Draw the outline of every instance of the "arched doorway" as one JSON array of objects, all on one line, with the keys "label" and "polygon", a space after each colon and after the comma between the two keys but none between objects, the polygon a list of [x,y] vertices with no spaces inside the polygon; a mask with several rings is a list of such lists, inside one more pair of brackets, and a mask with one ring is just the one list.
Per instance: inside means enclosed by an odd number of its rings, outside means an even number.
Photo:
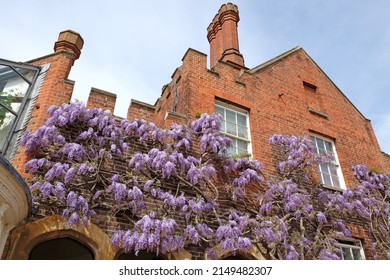
[{"label": "arched doorway", "polygon": [[29,255],[29,260],[93,260],[94,256],[91,250],[87,247],[81,243],[71,238],[67,237],[63,237],[44,241],[36,245],[31,251]]}]

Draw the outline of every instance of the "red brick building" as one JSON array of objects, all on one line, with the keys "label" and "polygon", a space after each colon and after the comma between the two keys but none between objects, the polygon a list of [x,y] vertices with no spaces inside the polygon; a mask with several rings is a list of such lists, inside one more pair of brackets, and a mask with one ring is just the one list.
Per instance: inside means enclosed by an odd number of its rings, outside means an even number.
[{"label": "red brick building", "polygon": [[324,139],[336,149],[344,180],[343,186],[353,185],[354,180],[350,166],[360,163],[384,172],[390,173],[390,157],[381,152],[370,122],[349,100],[302,48],[296,47],[278,56],[251,69],[245,68],[244,57],[239,51],[237,27],[239,16],[237,6],[230,4],[222,6],[207,29],[207,37],[210,43],[210,61],[211,69],[207,69],[207,55],[191,49],[184,54],[182,65],[176,69],[172,75],[172,81],[163,88],[161,96],[153,106],[132,100],[127,118],[145,118],[161,126],[165,126],[173,121],[189,121],[194,119],[197,114],[217,112],[230,116],[231,120],[226,120],[231,127],[231,132],[225,129],[225,133],[235,139],[236,147],[235,153],[247,153],[270,166],[271,153],[268,138],[274,134],[289,134],[313,136],[317,139]]},{"label": "red brick building", "polygon": [[[232,138],[234,145],[230,152],[234,154],[247,154],[265,164],[267,171],[272,172],[272,154],[268,139],[272,134],[284,134],[305,135],[314,141],[317,152],[328,151],[336,154],[336,163],[320,166],[319,176],[322,183],[332,189],[344,189],[355,184],[351,166],[362,163],[375,170],[390,173],[390,157],[381,151],[369,120],[356,108],[302,48],[296,47],[251,69],[245,66],[244,55],[240,53],[237,25],[239,21],[238,7],[230,3],[222,6],[207,29],[207,38],[210,44],[210,70],[207,66],[207,55],[189,48],[182,58],[182,65],[173,72],[171,82],[164,86],[160,97],[154,105],[131,99],[127,119],[140,118],[154,122],[159,126],[167,126],[173,122],[186,123],[193,120],[200,114],[218,112],[224,117],[222,133]],[[27,158],[17,144],[21,132],[25,130],[35,130],[43,124],[46,117],[46,109],[53,104],[59,105],[71,101],[74,82],[68,79],[69,72],[80,55],[83,45],[83,40],[79,33],[69,30],[61,32],[54,46],[54,53],[30,61],[25,64],[17,64],[6,61],[1,61],[0,83],[5,80],[1,76],[6,74],[5,69],[26,69],[17,73],[26,75],[35,69],[38,73],[29,80],[29,85],[23,96],[26,100],[16,113],[12,126],[7,132],[7,138],[12,145],[2,144],[1,151],[12,163],[16,170],[25,177],[24,168]],[[71,238],[87,244],[94,253],[96,259],[113,258],[118,255],[109,245],[109,236],[96,226],[71,230],[66,228],[58,216],[44,218],[42,223],[36,222],[21,226],[12,231],[8,242],[6,258],[29,258],[28,254],[39,241],[57,238]],[[92,87],[86,106],[114,110],[116,98],[115,94]],[[363,228],[355,228],[352,233],[357,237],[362,238],[367,235]],[[170,258],[189,258],[187,252]],[[26,248],[24,253],[17,252],[21,248]]]}]

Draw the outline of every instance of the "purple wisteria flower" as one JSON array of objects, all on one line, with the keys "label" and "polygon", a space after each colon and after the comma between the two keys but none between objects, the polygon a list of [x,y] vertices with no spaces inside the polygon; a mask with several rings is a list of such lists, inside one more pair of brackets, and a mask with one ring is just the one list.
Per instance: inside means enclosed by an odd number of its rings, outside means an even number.
[{"label": "purple wisteria flower", "polygon": [[[275,135],[269,139],[276,173],[269,172],[257,161],[247,157],[231,157],[227,152],[233,141],[221,134],[221,116],[204,114],[190,125],[173,124],[167,129],[158,128],[155,124],[144,120],[117,120],[109,111],[85,108],[84,104],[78,102],[48,108],[49,117],[45,124],[34,132],[26,132],[20,141],[31,158],[26,165],[26,171],[33,175],[31,190],[35,201],[41,203],[42,207],[48,202],[63,209],[62,215],[69,226],[88,223],[95,215],[94,208],[106,207],[117,215],[114,220],[128,219],[130,223],[120,223],[121,229],[113,233],[111,240],[112,245],[137,254],[142,251],[161,253],[177,252],[189,246],[201,246],[206,249],[207,258],[213,259],[217,257],[216,251],[210,248],[218,248],[220,254],[247,252],[256,244],[264,254],[273,258],[294,259],[338,259],[340,255],[334,238],[351,237],[350,224],[366,225],[370,235],[376,238],[374,254],[383,258],[390,256],[386,247],[390,241],[388,217],[390,213],[390,178],[361,164],[352,168],[359,184],[340,193],[318,186],[313,176],[318,163],[332,161],[331,155],[315,155],[310,139],[295,136]],[[347,215],[349,224],[342,220]]]}]

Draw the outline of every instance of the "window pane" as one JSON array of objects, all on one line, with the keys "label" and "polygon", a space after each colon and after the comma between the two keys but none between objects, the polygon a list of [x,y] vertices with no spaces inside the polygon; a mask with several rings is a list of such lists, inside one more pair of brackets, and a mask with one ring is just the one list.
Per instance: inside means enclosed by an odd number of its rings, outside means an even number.
[{"label": "window pane", "polygon": [[333,165],[329,164],[331,165],[328,165],[330,171],[331,179],[332,177],[332,182],[334,187],[340,187],[339,179],[338,176],[337,171],[337,167]]},{"label": "window pane", "polygon": [[318,148],[320,151],[324,151],[325,149],[325,145],[323,140],[322,139],[318,139],[317,137],[316,141],[317,139],[317,144]]},{"label": "window pane", "polygon": [[233,139],[233,146],[229,148],[228,149],[228,153],[231,155],[236,155],[237,153],[237,147],[235,142]]},{"label": "window pane", "polygon": [[[0,84],[1,88],[0,95],[0,102],[4,105],[12,109],[13,111],[18,112],[22,101],[30,85],[21,77],[10,67],[2,67],[0,70]],[[32,77],[35,72],[28,76]]]},{"label": "window pane", "polygon": [[226,132],[235,136],[237,136],[236,125],[232,123],[228,122],[226,124]]},{"label": "window pane", "polygon": [[[14,67],[17,72],[18,70],[18,73],[22,75],[25,79],[31,83],[33,80],[33,78],[36,72],[36,70],[27,69],[19,67]],[[15,75],[17,75],[16,72]]]},{"label": "window pane", "polygon": [[217,113],[219,113],[224,119],[224,109],[218,106],[216,106],[215,109]]},{"label": "window pane", "polygon": [[232,147],[230,148],[228,148],[228,154],[231,155],[236,155],[237,153],[236,152],[236,148]]},{"label": "window pane", "polygon": [[15,121],[16,117],[16,116],[12,114],[7,110],[4,108],[0,106],[0,149],[2,149],[7,137],[7,135],[11,129],[14,121]]},{"label": "window pane", "polygon": [[[229,154],[233,155],[242,154],[247,154],[248,152],[249,139],[248,116],[245,114],[241,113],[241,109],[239,112],[229,107],[229,109],[221,105],[216,104],[215,107],[216,112],[224,116],[224,121],[221,125],[221,132],[226,136],[232,139],[232,145],[234,146],[228,149]],[[248,139],[247,141],[244,139]]]},{"label": "window pane", "polygon": [[332,180],[333,186],[338,188],[342,187],[340,185],[339,178],[336,176],[331,175],[333,176],[331,176]]},{"label": "window pane", "polygon": [[330,186],[332,186],[331,176],[329,174],[325,173],[322,174],[323,180],[323,184]]},{"label": "window pane", "polygon": [[224,109],[218,106],[215,106],[215,109],[218,114],[222,116],[221,127],[221,132],[226,132],[226,125],[224,113]]},{"label": "window pane", "polygon": [[352,257],[351,249],[349,248],[343,248],[345,247],[342,248],[344,260],[353,260],[353,255]]},{"label": "window pane", "polygon": [[333,165],[329,164],[328,166],[330,170],[330,174],[336,176],[337,176],[337,167]]},{"label": "window pane", "polygon": [[6,106],[7,107],[11,108],[11,105],[14,97],[11,93],[4,91],[2,92],[0,92],[0,103]]},{"label": "window pane", "polygon": [[318,166],[320,166],[320,172],[324,174],[325,173],[330,175],[328,164],[324,163],[322,163]]},{"label": "window pane", "polygon": [[352,251],[353,255],[353,259],[356,260],[361,260],[363,259],[361,254],[361,250],[357,248],[353,248]]},{"label": "window pane", "polygon": [[236,116],[235,118],[236,114],[234,112],[226,109],[226,121],[232,123],[236,123]]},{"label": "window pane", "polygon": [[328,141],[324,141],[325,145],[325,146],[327,153],[332,154],[333,154],[333,152],[332,143]]},{"label": "window pane", "polygon": [[242,138],[248,139],[248,132],[246,127],[243,127],[239,125],[238,128],[238,136]]},{"label": "window pane", "polygon": [[343,252],[341,248],[338,248],[336,251],[336,253],[340,260],[343,260]]},{"label": "window pane", "polygon": [[238,153],[239,154],[244,154],[248,153],[247,143],[246,141],[238,140],[237,139]]},{"label": "window pane", "polygon": [[247,122],[246,118],[247,117],[239,114],[237,114],[237,123],[238,125],[246,127],[247,125],[246,120]]},{"label": "window pane", "polygon": [[226,132],[226,122],[223,120],[222,119],[221,126],[221,132]]},{"label": "window pane", "polygon": [[319,167],[321,175],[322,183],[329,186],[333,186],[332,185],[331,177],[328,170],[328,165],[326,164],[320,164]]}]

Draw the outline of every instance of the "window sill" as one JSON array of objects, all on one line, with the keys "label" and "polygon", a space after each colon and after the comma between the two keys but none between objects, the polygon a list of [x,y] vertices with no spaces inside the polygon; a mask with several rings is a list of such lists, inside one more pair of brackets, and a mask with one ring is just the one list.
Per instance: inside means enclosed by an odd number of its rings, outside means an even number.
[{"label": "window sill", "polygon": [[323,184],[321,184],[319,185],[325,189],[336,191],[341,192],[343,192],[347,189],[331,186]]}]

